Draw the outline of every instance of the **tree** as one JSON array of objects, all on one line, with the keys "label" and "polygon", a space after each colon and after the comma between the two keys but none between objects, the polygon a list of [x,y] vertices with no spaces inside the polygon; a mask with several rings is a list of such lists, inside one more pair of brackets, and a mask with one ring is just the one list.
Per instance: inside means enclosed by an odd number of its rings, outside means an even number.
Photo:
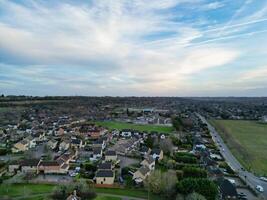
[{"label": "tree", "polygon": [[172,139],[167,138],[165,139],[160,141],[160,149],[162,149],[164,153],[165,154],[172,155],[173,151],[173,144],[171,140]]},{"label": "tree", "polygon": [[192,177],[197,178],[206,178],[207,176],[207,174],[206,170],[194,167],[184,167],[183,170],[183,176],[186,178]]},{"label": "tree", "polygon": [[153,148],[153,144],[154,142],[153,138],[149,135],[145,141],[144,142],[147,147],[152,149]]},{"label": "tree", "polygon": [[164,195],[168,197],[170,197],[174,195],[176,191],[176,184],[178,180],[176,174],[177,173],[173,170],[168,170],[168,171],[162,174],[161,183],[161,189]]},{"label": "tree", "polygon": [[193,192],[196,192],[202,195],[208,200],[215,200],[218,194],[218,189],[215,183],[205,178],[187,178],[185,179],[184,179],[177,184],[177,188],[180,193],[187,195]]},{"label": "tree", "polygon": [[61,185],[57,186],[53,189],[51,197],[53,200],[57,200],[66,199],[68,197],[68,193],[67,189],[68,190],[66,185]]},{"label": "tree", "polygon": [[156,170],[152,172],[148,178],[145,184],[148,188],[151,191],[155,194],[160,194],[161,192],[161,172],[160,170]]},{"label": "tree", "polygon": [[53,200],[57,200],[66,199],[75,189],[76,191],[78,196],[81,197],[82,200],[87,200],[94,199],[96,196],[96,194],[89,186],[85,181],[86,180],[81,179],[73,184],[66,186],[67,185],[62,185],[56,186],[53,190],[51,197]]},{"label": "tree", "polygon": [[152,172],[148,178],[148,179],[145,184],[148,188],[151,191],[155,194],[160,194],[169,197],[173,196],[175,192],[176,188],[175,188],[177,181],[176,172],[172,170],[170,170],[166,172],[161,172],[160,170],[156,170]]}]

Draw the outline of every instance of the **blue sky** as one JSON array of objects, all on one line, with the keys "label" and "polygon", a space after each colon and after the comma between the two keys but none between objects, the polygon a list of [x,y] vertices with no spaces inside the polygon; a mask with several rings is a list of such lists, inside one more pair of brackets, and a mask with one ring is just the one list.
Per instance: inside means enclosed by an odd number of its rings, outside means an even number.
[{"label": "blue sky", "polygon": [[129,96],[133,95],[142,96],[267,96],[267,1],[263,0],[137,0],[130,1],[126,0],[63,1],[45,0],[36,1],[29,0],[0,0],[0,93],[20,95],[66,95]]}]

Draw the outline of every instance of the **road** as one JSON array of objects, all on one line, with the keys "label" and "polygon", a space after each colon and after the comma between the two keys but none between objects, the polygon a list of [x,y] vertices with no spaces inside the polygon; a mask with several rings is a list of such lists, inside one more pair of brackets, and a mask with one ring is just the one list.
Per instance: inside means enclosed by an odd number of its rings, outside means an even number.
[{"label": "road", "polygon": [[254,175],[254,174],[249,172],[245,170],[244,169],[243,167],[233,155],[229,149],[226,145],[223,140],[219,134],[215,129],[213,126],[211,126],[205,118],[199,114],[196,115],[201,119],[202,122],[207,124],[208,128],[209,129],[214,142],[216,143],[221,153],[225,159],[228,164],[232,167],[232,169],[238,173],[240,178],[244,180],[250,187],[254,188],[258,185],[260,185],[264,188],[264,192],[263,193],[259,193],[260,197],[264,199],[267,199],[267,182],[265,182],[259,179],[260,178]]}]

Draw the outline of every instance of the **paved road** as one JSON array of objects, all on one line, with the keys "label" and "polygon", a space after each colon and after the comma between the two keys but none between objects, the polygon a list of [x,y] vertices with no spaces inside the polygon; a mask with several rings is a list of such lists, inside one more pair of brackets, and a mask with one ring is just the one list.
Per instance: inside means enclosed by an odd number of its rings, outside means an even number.
[{"label": "paved road", "polygon": [[220,136],[213,126],[210,125],[204,117],[198,114],[197,113],[198,117],[202,120],[202,122],[207,124],[213,139],[219,148],[221,153],[225,159],[228,164],[238,173],[240,178],[246,181],[248,185],[255,189],[256,185],[261,185],[264,189],[264,193],[260,194],[260,197],[264,199],[267,199],[267,182],[265,182],[259,179],[260,178],[251,173],[245,170],[241,170],[244,169],[242,166],[233,155]]}]

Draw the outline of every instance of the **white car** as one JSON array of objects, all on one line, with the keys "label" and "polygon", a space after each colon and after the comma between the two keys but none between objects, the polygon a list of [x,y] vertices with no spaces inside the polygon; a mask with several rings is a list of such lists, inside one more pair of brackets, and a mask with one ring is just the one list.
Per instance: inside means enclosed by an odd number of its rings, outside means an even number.
[{"label": "white car", "polygon": [[260,192],[264,192],[264,190],[262,186],[261,185],[257,185],[256,187],[256,191],[257,190]]},{"label": "white car", "polygon": [[267,178],[265,177],[260,177],[260,180],[267,182]]}]

